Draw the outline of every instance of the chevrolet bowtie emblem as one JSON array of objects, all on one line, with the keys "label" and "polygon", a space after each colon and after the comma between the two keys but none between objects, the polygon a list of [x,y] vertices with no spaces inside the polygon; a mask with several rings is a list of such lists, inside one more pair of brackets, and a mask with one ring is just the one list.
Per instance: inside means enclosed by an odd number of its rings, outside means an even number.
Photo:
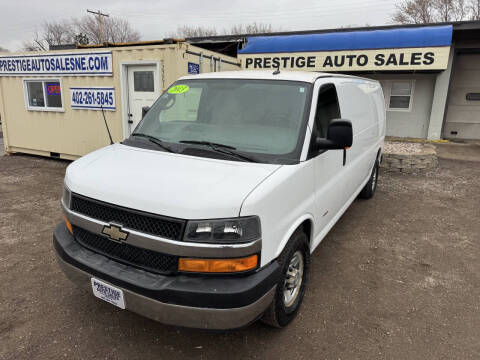
[{"label": "chevrolet bowtie emblem", "polygon": [[109,225],[104,226],[102,230],[102,233],[106,235],[111,239],[120,242],[126,240],[128,236],[128,232],[122,231],[122,230],[121,226],[113,224],[109,224]]}]

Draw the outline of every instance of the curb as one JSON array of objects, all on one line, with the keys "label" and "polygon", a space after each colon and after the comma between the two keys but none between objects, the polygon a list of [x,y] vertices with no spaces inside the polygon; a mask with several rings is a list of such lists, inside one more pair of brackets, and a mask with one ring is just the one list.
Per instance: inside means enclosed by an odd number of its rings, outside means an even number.
[{"label": "curb", "polygon": [[423,139],[409,138],[389,137],[385,137],[385,141],[396,142],[418,143],[434,143],[432,144],[439,143],[450,143],[450,140],[444,139],[433,140]]}]

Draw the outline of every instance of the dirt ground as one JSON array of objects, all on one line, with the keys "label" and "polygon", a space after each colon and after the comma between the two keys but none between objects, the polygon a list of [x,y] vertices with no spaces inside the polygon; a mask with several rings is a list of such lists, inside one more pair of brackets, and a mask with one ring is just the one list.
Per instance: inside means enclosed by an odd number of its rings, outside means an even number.
[{"label": "dirt ground", "polygon": [[184,358],[217,359],[453,359],[480,359],[480,146],[474,144],[460,149],[445,144],[439,147],[440,161],[438,170],[424,175],[381,174],[377,195],[372,200],[355,202],[312,256],[309,285],[299,317],[285,329],[278,330],[256,323],[244,329],[226,332],[209,332],[165,326],[129,312],[118,309],[77,288],[64,277],[56,263],[52,246],[53,226],[62,219],[59,201],[66,162],[21,155],[0,157],[0,359],[180,359]]}]

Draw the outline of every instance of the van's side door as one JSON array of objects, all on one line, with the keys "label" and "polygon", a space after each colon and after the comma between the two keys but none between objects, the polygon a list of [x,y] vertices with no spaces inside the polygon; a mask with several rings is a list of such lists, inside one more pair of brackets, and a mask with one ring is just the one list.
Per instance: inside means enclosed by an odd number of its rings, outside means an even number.
[{"label": "van's side door", "polygon": [[318,244],[331,227],[334,220],[344,205],[345,172],[343,164],[343,150],[319,150],[315,143],[316,137],[326,138],[328,126],[331,120],[341,118],[341,113],[335,84],[331,83],[327,83],[321,85],[318,91],[318,98],[313,100],[312,106],[316,106],[314,121],[311,125],[311,140],[307,159],[314,162],[315,192],[316,213],[315,214],[316,229],[314,239],[314,247]]},{"label": "van's side door", "polygon": [[346,157],[346,171],[350,180],[346,185],[346,201],[352,197],[355,193],[359,192],[370,176],[376,157],[378,149],[380,137],[379,128],[378,106],[375,102],[374,94],[378,86],[376,83],[359,80],[350,79],[344,80],[337,85],[338,95],[340,105],[343,110],[342,116],[352,122],[353,128],[353,143],[351,149],[347,150]]}]

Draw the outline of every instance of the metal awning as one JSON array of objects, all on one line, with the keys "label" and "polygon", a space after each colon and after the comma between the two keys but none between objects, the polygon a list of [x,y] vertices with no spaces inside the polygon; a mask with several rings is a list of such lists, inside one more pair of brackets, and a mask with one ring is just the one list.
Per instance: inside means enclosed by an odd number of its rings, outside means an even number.
[{"label": "metal awning", "polygon": [[347,31],[326,33],[270,36],[261,36],[249,37],[246,45],[237,52],[240,54],[280,53],[299,52],[311,52],[353,50],[384,49],[451,46],[453,28],[451,24],[442,26],[426,26],[410,28],[396,28],[381,30]]}]

